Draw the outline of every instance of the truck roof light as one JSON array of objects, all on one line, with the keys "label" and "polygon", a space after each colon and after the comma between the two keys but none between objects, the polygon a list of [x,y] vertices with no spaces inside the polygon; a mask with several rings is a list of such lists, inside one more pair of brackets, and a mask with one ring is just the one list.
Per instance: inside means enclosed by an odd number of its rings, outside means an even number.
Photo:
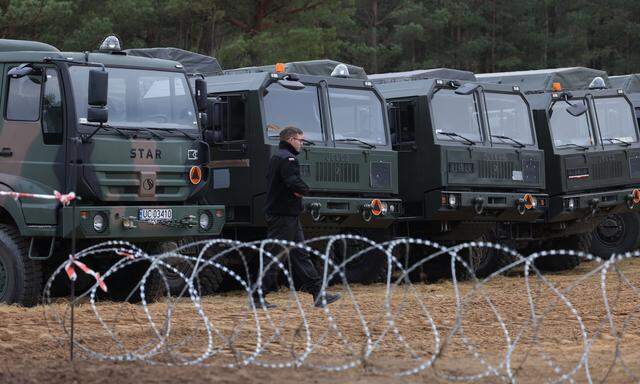
[{"label": "truck roof light", "polygon": [[588,89],[602,89],[606,88],[606,85],[604,80],[602,77],[596,76],[589,85]]},{"label": "truck roof light", "polygon": [[101,44],[99,49],[102,51],[120,51],[121,49],[121,45],[119,39],[114,35],[110,35],[105,38]]},{"label": "truck roof light", "polygon": [[341,64],[336,65],[331,74],[332,77],[350,77],[350,74],[348,68],[345,64],[339,63]]},{"label": "truck roof light", "polygon": [[285,67],[284,63],[276,63],[275,66],[275,72],[278,73],[284,73],[285,71]]},{"label": "truck roof light", "polygon": [[556,82],[552,83],[552,91],[557,92],[561,91],[562,89],[561,83],[559,82]]}]

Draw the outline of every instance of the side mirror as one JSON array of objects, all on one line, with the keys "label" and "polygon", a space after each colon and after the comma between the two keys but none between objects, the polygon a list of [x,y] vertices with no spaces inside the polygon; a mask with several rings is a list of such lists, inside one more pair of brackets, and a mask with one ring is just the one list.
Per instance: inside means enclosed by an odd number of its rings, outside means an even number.
[{"label": "side mirror", "polygon": [[585,104],[581,103],[575,103],[577,104],[573,104],[566,108],[566,111],[570,114],[575,117],[578,117],[582,115],[587,111],[587,107]]},{"label": "side mirror", "polygon": [[88,122],[104,124],[108,121],[108,108],[104,107],[89,106],[87,113],[87,120]]},{"label": "side mirror", "polygon": [[301,90],[305,88],[304,84],[298,81],[281,79],[282,80],[278,80],[278,83],[282,86],[288,89],[293,90]]},{"label": "side mirror", "polygon": [[473,93],[479,88],[481,88],[481,84],[471,83],[466,83],[456,89],[454,93],[461,95],[469,95]]},{"label": "side mirror", "polygon": [[94,69],[89,71],[88,96],[88,103],[90,106],[103,107],[107,106],[108,86],[108,72],[101,70],[96,70]]},{"label": "side mirror", "polygon": [[15,67],[11,68],[8,72],[8,76],[9,76],[13,78],[20,78],[28,75],[32,73],[34,69],[31,65],[30,63],[25,63]]},{"label": "side mirror", "polygon": [[205,80],[201,79],[195,79],[195,95],[197,106],[199,112],[203,112],[207,110],[207,94],[208,96],[207,88],[207,84]]}]

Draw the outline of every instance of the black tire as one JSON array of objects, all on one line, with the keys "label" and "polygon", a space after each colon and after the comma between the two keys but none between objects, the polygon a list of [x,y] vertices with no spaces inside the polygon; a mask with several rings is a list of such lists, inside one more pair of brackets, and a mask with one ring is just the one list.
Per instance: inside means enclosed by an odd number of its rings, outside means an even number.
[{"label": "black tire", "polygon": [[[580,257],[573,255],[560,255],[558,254],[554,255],[535,258],[535,267],[543,271],[563,271],[573,269],[579,265],[581,261]],[[590,232],[585,234],[576,234],[561,238],[554,239],[548,243],[548,249],[561,249],[578,251],[583,252],[589,252],[591,247],[591,242],[592,236]]]},{"label": "black tire", "polygon": [[[464,257],[466,263],[471,270],[461,265],[460,268],[460,276],[469,278],[473,275],[478,278],[484,278],[489,276],[510,262],[509,255],[492,247],[476,247],[478,248],[469,249],[463,252],[461,256]],[[492,230],[480,237],[477,241],[497,243],[499,241]]]},{"label": "black tire", "polygon": [[640,214],[633,212],[628,212],[620,214],[614,214],[608,215],[602,223],[593,231],[593,235],[590,252],[599,257],[609,259],[613,253],[623,253],[633,251],[637,246],[640,235]]},{"label": "black tire", "polygon": [[11,304],[19,304],[25,306],[33,306],[38,304],[42,290],[43,275],[41,262],[29,259],[28,254],[29,245],[26,239],[20,236],[19,231],[13,226],[5,224],[0,224],[0,302]]},{"label": "black tire", "polygon": [[[381,282],[386,279],[388,263],[386,254],[378,249],[371,249],[345,265],[345,270],[346,278],[349,283],[370,284]],[[342,241],[335,241],[332,247],[331,253],[334,263],[341,264],[346,259],[368,248],[373,248],[370,244],[363,241],[351,240],[346,239],[347,248]],[[380,231],[369,230],[365,232],[351,233],[366,237],[378,243],[386,241],[386,236]],[[340,278],[336,273],[331,283],[338,282]]]}]

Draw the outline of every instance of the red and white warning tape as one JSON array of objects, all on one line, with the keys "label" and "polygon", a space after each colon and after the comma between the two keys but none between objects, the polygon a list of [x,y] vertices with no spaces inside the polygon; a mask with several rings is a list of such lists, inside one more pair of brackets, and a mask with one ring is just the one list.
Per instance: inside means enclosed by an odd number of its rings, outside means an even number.
[{"label": "red and white warning tape", "polygon": [[76,195],[75,192],[70,192],[67,194],[63,194],[55,190],[52,195],[42,194],[37,194],[21,192],[7,191],[0,191],[0,196],[9,196],[17,200],[23,198],[34,198],[41,199],[56,200],[60,202],[65,206],[69,205],[72,201],[76,199]]},{"label": "red and white warning tape", "polygon": [[92,276],[95,278],[100,288],[105,292],[107,292],[107,287],[105,283],[98,272],[96,272],[91,269],[85,264],[74,258],[73,255],[69,255],[69,259],[65,266],[65,271],[70,280],[74,281],[78,278],[74,268],[74,264],[82,270],[83,272]]}]

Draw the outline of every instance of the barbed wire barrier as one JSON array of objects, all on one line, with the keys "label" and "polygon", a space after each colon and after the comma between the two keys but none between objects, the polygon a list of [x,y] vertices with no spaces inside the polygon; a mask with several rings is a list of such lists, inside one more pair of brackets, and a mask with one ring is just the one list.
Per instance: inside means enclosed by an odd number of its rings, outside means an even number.
[{"label": "barbed wire barrier", "polygon": [[[640,338],[638,274],[625,274],[626,262],[640,252],[612,256],[608,261],[570,250],[544,251],[525,256],[503,245],[486,242],[469,242],[449,247],[425,240],[405,238],[379,244],[358,235],[339,235],[311,239],[300,244],[277,240],[242,242],[220,239],[195,242],[154,256],[131,244],[112,240],[83,250],[57,268],[44,288],[45,317],[61,342],[68,341],[70,303],[54,297],[52,287],[71,278],[70,269],[79,262],[89,269],[90,283],[77,285],[75,347],[85,358],[106,361],[141,361],[151,364],[238,367],[254,365],[269,368],[305,367],[336,372],[360,368],[373,373],[401,376],[429,373],[448,381],[516,382],[524,372],[536,371],[541,382],[605,381],[614,371],[635,382],[640,381]],[[284,261],[292,250],[308,252],[323,272],[323,292],[342,292],[342,299],[321,309],[315,308],[310,295],[295,291],[295,278]],[[587,271],[545,275],[535,266],[541,257],[577,257],[591,262]],[[377,257],[384,263],[381,286],[350,284],[349,268],[375,265]],[[474,277],[470,255],[479,251],[492,252],[505,262],[499,270],[485,278]],[[265,307],[263,280],[266,269],[277,268],[285,286],[268,298],[279,305],[272,310]],[[212,273],[234,283],[246,296],[231,293],[206,296],[205,282]],[[438,263],[446,267],[448,279],[438,285],[414,281]],[[125,298],[139,303],[102,304],[103,298],[128,278],[130,285]],[[177,293],[170,280],[177,277],[182,286]],[[498,279],[508,279],[508,293]],[[258,295],[260,304],[254,305],[253,297]],[[241,267],[229,268],[230,260]],[[336,258],[336,252],[347,256]]]}]

